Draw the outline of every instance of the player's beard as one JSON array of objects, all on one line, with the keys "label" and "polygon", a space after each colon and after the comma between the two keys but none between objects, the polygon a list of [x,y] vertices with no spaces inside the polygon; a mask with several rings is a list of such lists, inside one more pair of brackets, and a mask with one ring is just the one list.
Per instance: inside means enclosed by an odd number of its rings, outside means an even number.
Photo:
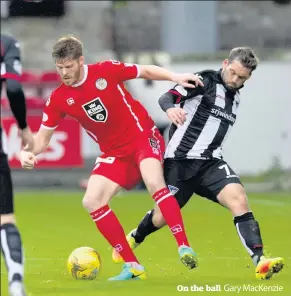
[{"label": "player's beard", "polygon": [[74,79],[75,77],[74,81],[74,85],[75,84],[79,81],[81,80],[81,67],[79,64],[78,71],[77,69]]},{"label": "player's beard", "polygon": [[225,85],[229,91],[236,91],[239,87],[234,86],[230,85],[226,82],[226,70],[222,70],[221,75],[223,81]]},{"label": "player's beard", "polygon": [[82,79],[80,79],[81,73],[81,67],[79,64],[78,68],[73,75],[74,76],[69,77],[68,76],[69,80],[64,79],[68,77],[64,77],[63,80],[64,83],[69,86],[73,85],[77,83]]},{"label": "player's beard", "polygon": [[81,66],[79,65],[78,69],[75,73],[73,79],[72,85],[76,84],[77,83],[81,80]]}]

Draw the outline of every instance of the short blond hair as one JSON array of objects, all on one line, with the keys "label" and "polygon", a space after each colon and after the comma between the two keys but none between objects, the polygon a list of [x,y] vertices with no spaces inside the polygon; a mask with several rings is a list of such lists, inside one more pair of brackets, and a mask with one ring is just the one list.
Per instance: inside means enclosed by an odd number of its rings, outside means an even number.
[{"label": "short blond hair", "polygon": [[230,51],[228,59],[230,63],[235,60],[237,60],[245,67],[253,71],[257,68],[259,61],[259,60],[254,50],[248,47],[238,47],[234,48]]},{"label": "short blond hair", "polygon": [[52,54],[53,60],[77,59],[84,55],[83,54],[83,45],[81,41],[79,39],[72,35],[68,35],[68,36],[63,37],[58,40],[53,47]]}]

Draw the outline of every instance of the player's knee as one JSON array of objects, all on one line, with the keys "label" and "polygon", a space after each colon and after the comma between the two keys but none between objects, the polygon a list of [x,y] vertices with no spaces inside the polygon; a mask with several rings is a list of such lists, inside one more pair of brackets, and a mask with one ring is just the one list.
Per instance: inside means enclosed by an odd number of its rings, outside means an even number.
[{"label": "player's knee", "polygon": [[151,195],[155,194],[158,191],[166,187],[165,181],[163,176],[163,172],[161,164],[156,159],[152,159],[148,158],[150,159],[146,159],[141,162],[140,167],[142,173],[143,179],[148,190]]},{"label": "player's knee", "polygon": [[166,186],[163,181],[164,180],[148,180],[146,185],[149,192],[153,195],[157,192],[162,189]]},{"label": "player's knee", "polygon": [[229,209],[232,213],[235,216],[244,214],[250,210],[249,208],[247,196],[245,191],[242,185],[233,183],[228,185],[218,194],[217,198],[220,204],[224,206]]},{"label": "player's knee", "polygon": [[82,199],[82,204],[85,209],[90,212],[93,211],[98,208],[96,201],[93,197],[89,196],[84,196],[83,201]]},{"label": "player's knee", "polygon": [[234,215],[241,215],[249,211],[249,208],[247,196],[246,194],[242,192],[237,192],[239,193],[234,194],[229,200],[228,206],[231,211]]},{"label": "player's knee", "polygon": [[105,198],[100,196],[95,196],[85,195],[82,201],[83,206],[86,210],[90,212],[95,211],[95,210],[100,208],[108,204],[108,199]]}]

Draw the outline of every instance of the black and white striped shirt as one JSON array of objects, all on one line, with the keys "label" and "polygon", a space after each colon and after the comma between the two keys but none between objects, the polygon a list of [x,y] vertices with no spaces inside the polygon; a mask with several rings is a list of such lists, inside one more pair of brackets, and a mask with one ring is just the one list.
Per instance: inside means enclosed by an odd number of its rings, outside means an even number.
[{"label": "black and white striped shirt", "polygon": [[[191,89],[186,89],[180,86],[176,86],[167,93],[173,98],[172,102],[185,110],[187,114],[185,124],[177,126],[172,124],[170,129],[169,142],[165,154],[165,158],[186,159],[203,159],[222,158],[222,147],[230,131],[236,120],[237,109],[240,102],[238,91],[232,91],[227,89],[224,84],[221,75],[221,71],[207,70],[197,73],[202,79],[204,86]],[[163,109],[161,102],[161,97],[160,104]]]}]

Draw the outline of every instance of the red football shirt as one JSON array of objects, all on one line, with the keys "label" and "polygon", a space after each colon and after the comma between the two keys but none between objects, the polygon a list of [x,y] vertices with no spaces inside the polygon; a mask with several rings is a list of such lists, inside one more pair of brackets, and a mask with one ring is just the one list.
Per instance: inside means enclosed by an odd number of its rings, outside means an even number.
[{"label": "red football shirt", "polygon": [[130,152],[129,145],[154,126],[154,123],[145,108],[137,101],[130,94],[123,85],[123,81],[133,79],[139,77],[139,69],[137,65],[123,63],[116,61],[106,61],[100,63],[89,65],[84,65],[84,76],[83,80],[72,86],[67,86],[62,84],[55,90],[52,93],[46,104],[44,111],[42,123],[42,127],[53,129],[57,127],[60,120],[67,115],[77,120],[93,140],[99,144],[101,151],[106,153],[114,151],[118,154],[125,154]]}]

